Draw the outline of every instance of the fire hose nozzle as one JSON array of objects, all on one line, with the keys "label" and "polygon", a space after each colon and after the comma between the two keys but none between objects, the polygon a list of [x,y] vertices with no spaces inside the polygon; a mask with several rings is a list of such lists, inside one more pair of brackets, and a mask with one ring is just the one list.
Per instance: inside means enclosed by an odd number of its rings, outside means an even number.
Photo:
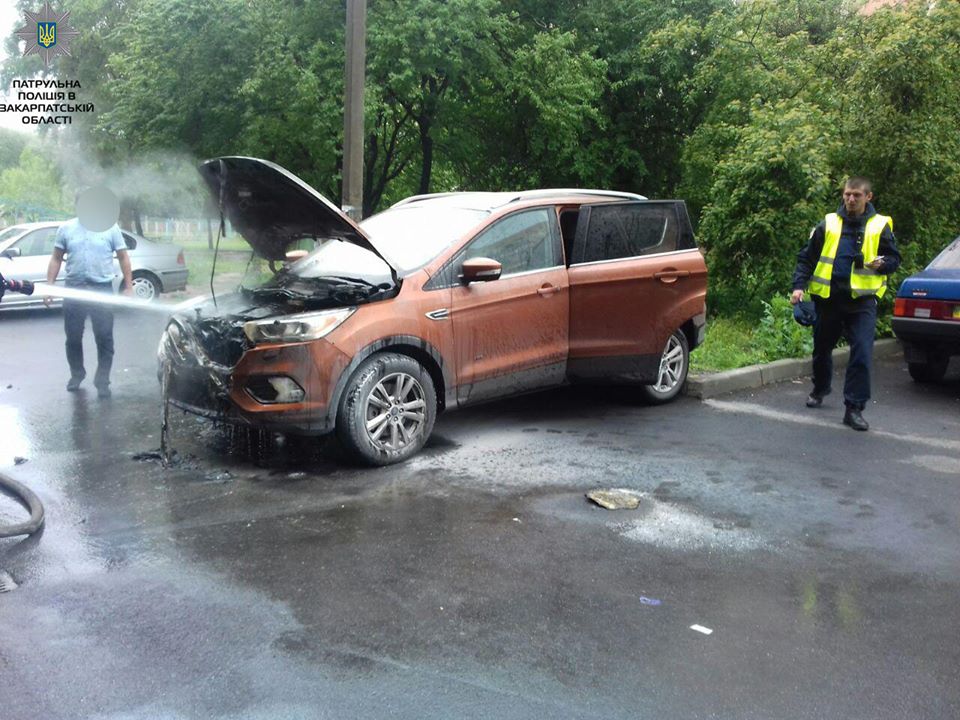
[{"label": "fire hose nozzle", "polygon": [[30,281],[11,280],[5,279],[0,273],[0,299],[6,291],[17,292],[26,295],[32,295],[34,291],[35,287],[34,283]]}]

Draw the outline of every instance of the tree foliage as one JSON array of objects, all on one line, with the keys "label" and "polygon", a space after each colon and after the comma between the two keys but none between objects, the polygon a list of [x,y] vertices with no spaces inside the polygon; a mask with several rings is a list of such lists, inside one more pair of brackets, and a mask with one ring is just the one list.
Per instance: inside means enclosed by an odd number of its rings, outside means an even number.
[{"label": "tree foliage", "polygon": [[788,289],[794,257],[817,221],[837,206],[844,177],[864,174],[874,181],[877,208],[895,218],[895,229],[908,259],[904,273],[929,259],[960,226],[960,211],[950,187],[960,169],[958,82],[960,10],[955,3],[930,5],[922,2],[864,17],[828,0],[795,0],[789,3],[756,0],[713,18],[704,30],[712,39],[713,51],[698,65],[689,82],[691,97],[710,97],[704,118],[683,147],[683,191],[701,219],[699,230],[713,272],[711,306],[724,312],[743,311],[757,317],[763,300]]},{"label": "tree foliage", "polygon": [[[843,177],[861,173],[874,179],[877,207],[892,216],[910,271],[959,231],[960,212],[955,193],[960,169],[960,3],[918,1],[864,16],[850,0],[368,0],[364,211],[367,215],[409,194],[464,189],[492,190],[552,186],[605,187],[687,199],[711,268],[710,307],[760,318],[764,302],[787,289],[794,258],[813,225],[836,205]],[[343,131],[345,2],[341,1],[227,0],[214,6],[202,0],[62,0],[80,34],[73,54],[46,71],[36,57],[20,58],[11,36],[3,80],[53,72],[82,82],[85,101],[96,103],[96,116],[79,116],[71,129],[83,150],[60,136],[55,145],[123,178],[131,159],[150,166],[152,187],[161,174],[180,184],[180,159],[241,153],[266,158],[294,171],[335,201],[340,196]],[[0,161],[20,169],[9,177],[35,188],[36,161],[11,144]],[[126,208],[170,206],[171,199],[153,201],[132,182]],[[60,182],[73,182],[73,173],[61,170]]]},{"label": "tree foliage", "polygon": [[31,220],[47,219],[40,214],[58,215],[63,213],[67,206],[62,189],[59,169],[56,164],[37,142],[26,145],[23,149],[17,165],[4,169],[0,174],[0,204],[7,222],[13,221],[18,217],[25,217]]}]

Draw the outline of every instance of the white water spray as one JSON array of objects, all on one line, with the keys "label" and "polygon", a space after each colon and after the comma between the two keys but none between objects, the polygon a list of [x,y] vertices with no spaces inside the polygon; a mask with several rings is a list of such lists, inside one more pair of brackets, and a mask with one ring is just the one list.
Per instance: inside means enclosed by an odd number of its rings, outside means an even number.
[{"label": "white water spray", "polygon": [[172,304],[154,301],[149,301],[123,295],[118,295],[57,285],[52,286],[48,284],[39,283],[34,286],[33,296],[79,300],[96,304],[130,308],[166,314],[172,314],[205,301],[205,297],[193,298],[180,303]]}]

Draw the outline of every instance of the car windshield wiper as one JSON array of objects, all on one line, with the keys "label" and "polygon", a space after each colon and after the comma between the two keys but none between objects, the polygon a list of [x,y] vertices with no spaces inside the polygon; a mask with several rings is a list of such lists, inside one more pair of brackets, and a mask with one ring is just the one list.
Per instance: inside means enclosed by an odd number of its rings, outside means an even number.
[{"label": "car windshield wiper", "polygon": [[344,283],[363,287],[372,288],[379,290],[383,289],[387,289],[390,285],[372,283],[366,280],[359,278],[344,276],[321,276],[316,279],[329,279],[335,281],[339,284],[343,284]]}]

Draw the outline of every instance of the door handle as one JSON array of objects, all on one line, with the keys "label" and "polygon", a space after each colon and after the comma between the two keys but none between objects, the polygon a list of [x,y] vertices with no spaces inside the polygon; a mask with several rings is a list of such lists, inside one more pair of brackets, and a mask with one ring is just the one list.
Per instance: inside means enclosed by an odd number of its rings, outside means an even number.
[{"label": "door handle", "polygon": [[549,296],[560,292],[561,288],[549,284],[545,284],[536,291],[541,296]]},{"label": "door handle", "polygon": [[654,278],[664,283],[675,283],[678,279],[689,276],[689,271],[669,269],[660,272],[654,273]]}]

